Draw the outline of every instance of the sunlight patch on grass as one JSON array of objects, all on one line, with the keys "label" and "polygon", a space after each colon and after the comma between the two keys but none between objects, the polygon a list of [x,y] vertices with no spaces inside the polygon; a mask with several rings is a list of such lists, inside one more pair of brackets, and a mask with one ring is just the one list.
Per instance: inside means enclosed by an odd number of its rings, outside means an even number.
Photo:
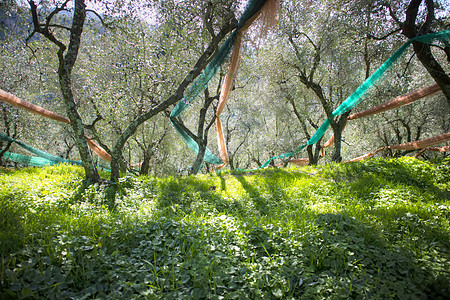
[{"label": "sunlight patch on grass", "polygon": [[109,187],[99,184],[84,188],[81,183],[83,172],[79,167],[61,166],[0,172],[0,236],[1,250],[0,297],[109,298],[227,298],[256,299],[362,298],[367,299],[440,297],[449,294],[450,201],[447,195],[450,161],[435,163],[404,158],[400,159],[374,159],[358,163],[283,169],[269,169],[247,174],[227,172],[189,177],[126,177],[117,185],[113,211],[110,202]]}]

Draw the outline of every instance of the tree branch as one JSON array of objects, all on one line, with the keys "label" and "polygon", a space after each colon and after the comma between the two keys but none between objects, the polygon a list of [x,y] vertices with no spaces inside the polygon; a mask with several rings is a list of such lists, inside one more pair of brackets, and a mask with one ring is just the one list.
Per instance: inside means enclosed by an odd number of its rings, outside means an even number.
[{"label": "tree branch", "polygon": [[203,19],[203,23],[205,27],[210,34],[213,39],[214,39],[216,35],[212,26],[212,17],[211,19],[212,11],[212,2],[210,1],[207,2],[206,11]]},{"label": "tree branch", "polygon": [[39,20],[37,12],[37,7],[33,0],[29,1],[32,17],[33,27],[33,32],[27,37],[26,41],[28,44],[28,42],[35,33],[39,33],[43,35],[57,46],[59,47],[59,54],[62,54],[66,50],[66,46],[60,41],[49,31],[47,27],[42,28],[39,23]]},{"label": "tree branch", "polygon": [[86,9],[86,13],[89,12],[93,13],[101,22],[102,24],[102,26],[106,27],[106,25],[102,17],[95,11],[90,9]]},{"label": "tree branch", "polygon": [[419,35],[428,34],[432,23],[435,19],[434,5],[433,0],[425,0],[425,1],[427,8],[427,15],[425,23],[423,24],[419,30]]},{"label": "tree branch", "polygon": [[390,36],[401,31],[401,28],[398,28],[391,32],[386,34],[385,35],[381,37],[377,37],[369,33],[368,35],[367,33],[367,37],[374,40],[378,40],[379,41],[384,40]]},{"label": "tree branch", "polygon": [[67,4],[70,0],[66,0],[61,6],[56,8],[47,16],[45,26],[45,31],[49,31],[50,23],[53,17],[61,11],[66,10],[64,9]]},{"label": "tree branch", "polygon": [[51,24],[53,25],[48,25],[48,28],[58,28],[70,31],[72,29],[70,28],[62,25],[56,24]]},{"label": "tree branch", "polygon": [[75,10],[73,18],[71,31],[69,43],[67,53],[64,58],[64,64],[70,74],[71,72],[76,60],[81,42],[81,36],[83,29],[84,23],[86,16],[86,6],[83,0],[75,0]]},{"label": "tree branch", "polygon": [[382,3],[383,6],[388,8],[389,12],[389,14],[394,21],[401,27],[403,26],[403,22],[400,21],[398,17],[397,17],[392,9],[392,8],[389,2],[386,2]]},{"label": "tree branch", "polygon": [[402,25],[403,32],[408,38],[412,38],[416,36],[417,36],[417,28],[415,24],[420,4],[421,4],[422,0],[411,0],[411,1],[407,9],[405,21]]}]

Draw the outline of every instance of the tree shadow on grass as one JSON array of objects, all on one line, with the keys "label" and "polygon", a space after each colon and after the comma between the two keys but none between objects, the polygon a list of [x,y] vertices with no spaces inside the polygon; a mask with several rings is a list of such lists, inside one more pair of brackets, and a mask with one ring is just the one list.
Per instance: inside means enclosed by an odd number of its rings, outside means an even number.
[{"label": "tree shadow on grass", "polygon": [[[157,209],[165,211],[171,207],[175,209],[182,210],[188,213],[223,213],[246,217],[253,215],[267,215],[273,213],[282,203],[284,208],[290,204],[290,199],[285,189],[287,185],[300,177],[308,176],[302,173],[294,174],[280,170],[274,170],[273,172],[280,175],[273,179],[273,173],[268,177],[266,173],[255,176],[248,176],[234,174],[228,175],[224,175],[220,174],[211,181],[200,178],[192,177],[184,178],[172,177],[161,180],[157,180],[153,183],[156,205]],[[244,193],[227,191],[227,178],[236,180],[242,186]]]},{"label": "tree shadow on grass", "polygon": [[[367,199],[373,197],[370,195],[376,195],[386,190],[398,189],[396,190],[426,191],[431,201],[435,201],[434,198],[449,199],[449,193],[439,188],[435,185],[435,181],[431,172],[426,172],[426,170],[410,166],[406,167],[404,162],[380,160],[372,160],[362,163],[361,162],[355,163],[343,164],[329,176],[338,188],[346,189],[350,196],[356,197],[362,199]],[[414,202],[415,198],[411,198],[410,201]]]},{"label": "tree shadow on grass", "polygon": [[[420,165],[415,166],[414,164],[409,165],[401,160],[381,160],[377,161],[373,161],[373,165],[379,165],[381,166],[372,172],[378,175],[383,176],[394,182],[417,187],[418,188],[426,188],[433,189],[435,188],[434,179],[430,169],[426,171],[425,167],[421,168]],[[395,172],[391,172],[392,168]]]},{"label": "tree shadow on grass", "polygon": [[227,190],[226,183],[225,179],[222,173],[220,172],[216,175],[219,177],[221,185],[221,190],[225,191]]},{"label": "tree shadow on grass", "polygon": [[17,196],[13,194],[3,195],[0,199],[0,259],[2,260],[7,257],[13,252],[21,248],[25,240],[25,231],[23,227],[24,214],[26,214],[26,210],[19,203],[15,203],[15,197],[20,196],[20,192]]},{"label": "tree shadow on grass", "polygon": [[[317,215],[315,222],[319,230],[312,233],[303,246],[305,250],[306,261],[310,262],[310,280],[326,290],[326,280],[333,280],[336,290],[341,290],[343,297],[354,298],[363,296],[371,299],[389,297],[395,295],[400,298],[415,298],[444,299],[450,291],[450,278],[445,276],[442,269],[435,270],[432,265],[421,262],[421,255],[428,255],[424,253],[418,253],[407,243],[399,243],[383,235],[376,229],[348,216],[344,213],[340,214],[325,213]],[[430,241],[423,241],[422,249],[426,249],[433,243]],[[423,230],[433,230],[428,227]],[[392,231],[390,234],[395,235]]]},{"label": "tree shadow on grass", "polygon": [[254,203],[254,208],[262,215],[266,215],[268,212],[267,199],[264,198],[259,191],[259,187],[249,183],[244,176],[240,175],[233,175],[236,180],[239,181],[246,192],[250,201]]},{"label": "tree shadow on grass", "polygon": [[292,210],[303,211],[303,207],[305,200],[304,195],[299,194],[295,195],[290,195],[286,189],[291,189],[293,185],[297,185],[296,181],[310,178],[308,175],[300,172],[296,173],[288,172],[281,169],[275,169],[273,170],[267,170],[262,174],[254,177],[250,176],[233,175],[236,180],[240,183],[247,194],[249,200],[253,202],[254,206],[261,215],[270,215],[274,218],[286,217],[285,214],[298,213]]},{"label": "tree shadow on grass", "polygon": [[[155,182],[155,193],[156,209],[163,213],[181,211],[187,214],[219,214],[223,213],[227,214],[246,215],[247,211],[242,201],[233,197],[228,197],[224,194],[220,193],[216,181],[212,182],[194,177],[181,178],[171,177]],[[226,190],[224,178],[219,188]]]},{"label": "tree shadow on grass", "polygon": [[[442,249],[436,247],[436,240],[449,240],[448,234],[413,216],[399,221],[397,225],[379,230],[364,219],[361,221],[349,216],[350,210],[343,209],[341,213],[319,213],[306,211],[292,219],[293,223],[307,216],[311,221],[308,227],[297,226],[294,230],[286,230],[272,221],[287,208],[297,209],[284,201],[291,198],[287,186],[305,177],[278,169],[279,176],[230,177],[244,188],[236,193],[238,200],[227,198],[227,193],[219,193],[216,186],[226,187],[226,177],[212,181],[197,178],[133,179],[119,184],[118,195],[133,198],[129,202],[135,201],[139,210],[140,201],[155,201],[156,211],[173,210],[179,215],[161,214],[165,217],[154,218],[147,212],[131,217],[128,223],[119,212],[113,222],[104,224],[104,219],[98,220],[101,236],[94,235],[89,223],[84,237],[79,235],[79,231],[60,232],[71,236],[64,238],[64,249],[71,252],[70,257],[54,253],[63,260],[51,263],[58,265],[68,259],[72,271],[59,272],[58,286],[49,286],[46,281],[40,281],[33,270],[16,270],[27,287],[38,281],[36,299],[55,292],[55,298],[80,298],[89,294],[93,298],[133,298],[144,292],[152,292],[155,298],[189,298],[198,299],[223,297],[248,299],[265,298],[275,299],[275,295],[285,299],[349,298],[364,299],[407,298],[444,298],[448,295],[449,279],[444,270],[448,244],[443,244]],[[38,271],[50,276],[55,268],[47,263],[42,263]],[[35,245],[29,257],[41,259],[40,245]],[[185,219],[183,214],[203,214],[212,213],[206,217]],[[246,201],[257,207],[257,212],[247,212],[248,207],[240,205]],[[69,289],[65,297],[57,291],[64,288]],[[260,215],[270,216],[257,225]],[[24,279],[25,272],[32,275]],[[10,289],[9,282],[4,285]]]}]

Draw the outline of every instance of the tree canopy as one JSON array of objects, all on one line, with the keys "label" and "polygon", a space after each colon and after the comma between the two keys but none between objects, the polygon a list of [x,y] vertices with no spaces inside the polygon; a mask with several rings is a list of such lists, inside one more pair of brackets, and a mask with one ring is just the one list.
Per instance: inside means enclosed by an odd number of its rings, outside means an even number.
[{"label": "tree canopy", "polygon": [[[219,157],[215,136],[216,109],[230,59],[229,54],[191,108],[173,120],[199,147],[199,154],[192,153],[172,128],[169,116],[174,107],[183,100],[230,38],[238,32],[246,12],[252,17],[267,1],[228,1],[224,0],[172,1],[19,1],[11,0],[0,3],[0,88],[26,101],[68,118],[71,125],[51,121],[0,101],[3,117],[2,132],[12,138],[62,158],[82,161],[87,180],[100,181],[97,169],[101,160],[88,146],[93,143],[110,156],[110,165],[102,161],[103,166],[111,169],[110,179],[116,182],[123,172],[163,175],[214,169],[216,165],[204,164],[204,152]],[[279,3],[277,25],[267,32],[262,25],[264,18],[252,25],[242,37],[239,68],[233,76],[229,100],[220,117],[229,158],[228,168],[251,169],[267,163],[281,165],[302,161],[312,164],[350,160],[382,147],[421,140],[449,132],[450,94],[449,64],[450,56],[449,37],[428,43],[416,39],[358,106],[335,117],[332,113],[381,65],[408,40],[449,29],[449,4],[445,1],[343,1],[339,0],[315,1],[284,0]],[[353,121],[347,121],[348,115],[435,83],[442,90],[400,108]],[[331,128],[317,143],[307,145],[305,151],[296,151],[311,138],[325,120],[329,120]],[[387,156],[415,155],[419,150],[387,148],[376,155]],[[15,143],[0,140],[0,151],[30,155]],[[423,157],[446,156],[449,152],[422,152]],[[2,158],[2,164],[12,163]],[[324,150],[332,144],[332,151]]]}]

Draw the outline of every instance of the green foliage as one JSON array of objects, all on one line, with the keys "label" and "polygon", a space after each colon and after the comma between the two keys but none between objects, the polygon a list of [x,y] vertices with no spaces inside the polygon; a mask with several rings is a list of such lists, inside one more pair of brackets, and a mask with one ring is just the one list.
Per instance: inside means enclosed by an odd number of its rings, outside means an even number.
[{"label": "green foliage", "polygon": [[448,251],[450,247],[448,176],[449,161],[425,162],[410,158],[396,159],[374,159],[356,163],[285,169],[267,169],[248,174],[227,172],[191,177],[127,177],[117,184],[114,209],[109,209],[111,187],[96,185],[86,188],[82,184],[83,169],[65,165],[43,168],[30,168],[12,172],[0,170],[0,188],[1,298],[146,299],[298,299],[336,299],[341,298],[376,299],[445,298],[449,293]]}]

